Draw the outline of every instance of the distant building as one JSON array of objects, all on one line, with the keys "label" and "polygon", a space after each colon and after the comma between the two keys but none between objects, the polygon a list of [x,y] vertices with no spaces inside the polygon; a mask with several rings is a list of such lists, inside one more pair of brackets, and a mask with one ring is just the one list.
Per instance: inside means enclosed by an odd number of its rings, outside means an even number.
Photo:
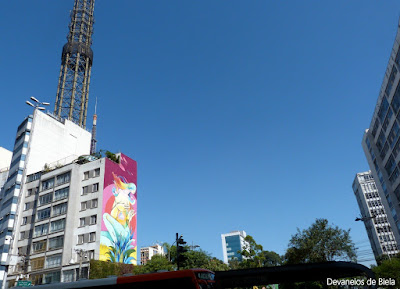
[{"label": "distant building", "polygon": [[388,218],[390,224],[390,228],[398,242],[400,239],[400,76],[400,25],[397,25],[397,32],[381,87],[380,91],[369,128],[365,131],[362,142],[362,146],[364,151],[372,174],[382,201],[383,206],[388,215],[392,215],[390,219]]},{"label": "distant building", "polygon": [[140,250],[141,261],[141,265],[145,265],[154,255],[164,255],[164,250],[163,246],[162,246],[158,244],[152,246],[146,247],[142,247]]},{"label": "distant building", "polygon": [[370,171],[366,172],[358,173],[355,178],[353,184],[353,190],[359,206],[361,214],[361,219],[364,223],[371,246],[373,252],[376,259],[383,254],[393,256],[400,252],[398,249],[398,242],[390,227],[389,219],[393,219],[392,215],[386,213],[384,206],[383,208],[382,200],[378,192],[378,190]]},{"label": "distant building", "polygon": [[237,251],[242,251],[244,248],[246,243],[248,243],[243,239],[247,236],[245,231],[235,231],[225,234],[221,234],[222,243],[223,255],[223,260],[226,264],[230,260],[234,258],[238,260],[238,261],[242,261],[242,255]]}]

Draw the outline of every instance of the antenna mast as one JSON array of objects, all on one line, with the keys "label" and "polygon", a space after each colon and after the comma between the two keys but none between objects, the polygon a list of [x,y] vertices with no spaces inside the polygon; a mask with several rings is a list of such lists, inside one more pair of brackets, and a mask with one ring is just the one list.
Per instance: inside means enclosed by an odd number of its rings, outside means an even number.
[{"label": "antenna mast", "polygon": [[91,143],[90,154],[92,154],[96,153],[96,145],[97,141],[96,138],[96,134],[97,116],[97,98],[96,96],[95,108],[95,112],[93,116],[93,123],[92,134]]},{"label": "antenna mast", "polygon": [[71,19],[69,26],[69,32],[67,38],[68,42],[63,46],[61,61],[61,66],[56,98],[54,114],[58,117],[68,119],[76,123],[80,126],[86,128],[86,122],[88,102],[91,69],[93,60],[93,52],[91,48],[92,40],[94,17],[93,18],[95,0],[75,0],[74,7],[70,15]]}]

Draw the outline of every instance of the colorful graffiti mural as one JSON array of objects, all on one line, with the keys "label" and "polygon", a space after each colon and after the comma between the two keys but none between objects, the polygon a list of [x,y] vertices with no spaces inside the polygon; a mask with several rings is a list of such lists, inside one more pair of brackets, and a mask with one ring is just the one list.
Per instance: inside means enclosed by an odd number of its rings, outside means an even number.
[{"label": "colorful graffiti mural", "polygon": [[103,198],[102,219],[100,245],[100,260],[130,264],[137,264],[137,232],[136,228],[137,222],[137,191],[136,187],[137,181],[137,162],[122,154],[120,160],[120,165],[106,158],[105,161],[105,168]]}]

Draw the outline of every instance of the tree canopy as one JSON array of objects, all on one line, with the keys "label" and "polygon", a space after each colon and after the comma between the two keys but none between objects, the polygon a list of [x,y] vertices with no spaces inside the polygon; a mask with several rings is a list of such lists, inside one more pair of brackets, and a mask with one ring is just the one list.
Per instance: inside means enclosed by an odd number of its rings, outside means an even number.
[{"label": "tree canopy", "polygon": [[316,221],[307,229],[302,230],[298,229],[296,234],[292,236],[285,256],[286,262],[289,264],[324,262],[338,260],[347,260],[354,261],[356,260],[355,247],[350,236],[350,229],[346,231],[336,226],[332,226],[328,224],[328,220],[324,219],[316,219]]},{"label": "tree canopy", "polygon": [[281,257],[276,253],[272,251],[264,251],[263,246],[257,243],[252,236],[248,235],[245,238],[245,244],[243,250],[239,252],[242,256],[242,261],[240,262],[233,260],[229,262],[231,269],[248,268],[267,267],[272,266],[276,266],[281,265],[282,261]]}]

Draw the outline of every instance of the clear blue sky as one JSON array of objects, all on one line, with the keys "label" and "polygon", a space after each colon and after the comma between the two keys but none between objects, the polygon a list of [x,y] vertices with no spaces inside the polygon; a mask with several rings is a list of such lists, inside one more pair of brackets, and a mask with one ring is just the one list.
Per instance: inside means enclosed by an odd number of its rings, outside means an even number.
[{"label": "clear blue sky", "polygon": [[[142,247],[161,241],[173,242],[177,231],[187,239],[222,260],[221,234],[236,230],[244,230],[266,249],[283,254],[293,233],[311,225],[316,218],[326,218],[332,223],[346,229],[350,228],[353,240],[363,249],[369,249],[364,225],[354,221],[359,212],[351,186],[355,173],[369,170],[361,145],[362,134],[369,125],[394,40],[400,13],[400,1],[210,1],[173,0],[165,1],[98,1],[95,6],[95,33],[93,37],[94,64],[92,69],[89,120],[94,112],[94,97],[98,97],[98,148],[123,152],[138,161],[138,246]],[[1,146],[11,150],[18,125],[32,110],[23,103],[32,95],[54,105],[60,66],[61,49],[65,43],[73,0],[2,1],[0,22],[2,42],[0,48]]]}]

